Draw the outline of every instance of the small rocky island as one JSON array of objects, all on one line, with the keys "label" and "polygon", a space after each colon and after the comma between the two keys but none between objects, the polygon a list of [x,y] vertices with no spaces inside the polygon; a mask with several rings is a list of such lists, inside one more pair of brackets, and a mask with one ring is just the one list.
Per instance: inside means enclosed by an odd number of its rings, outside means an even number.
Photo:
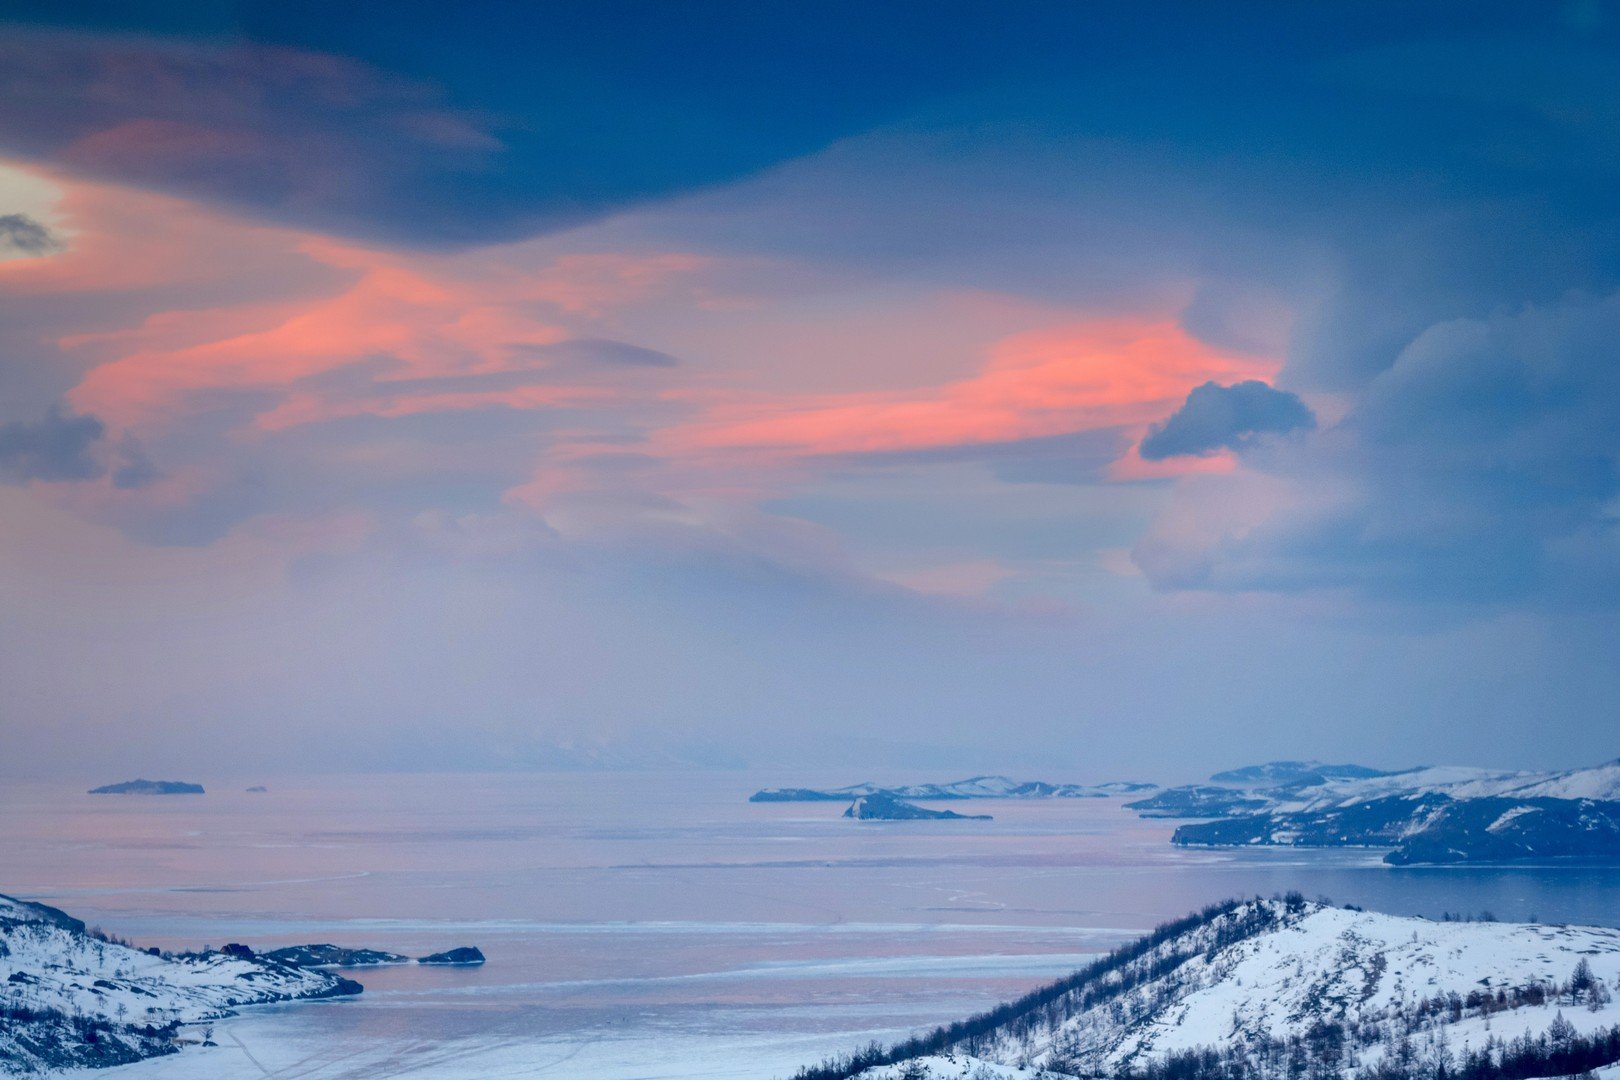
[{"label": "small rocky island", "polygon": [[179,795],[184,794],[205,794],[205,789],[201,784],[177,781],[155,781],[143,779],[138,779],[89,789],[89,794]]},{"label": "small rocky island", "polygon": [[844,813],[844,817],[859,820],[893,821],[912,820],[992,820],[991,815],[966,815],[947,810],[935,810],[924,808],[884,792],[875,792],[855,798]]},{"label": "small rocky island", "polygon": [[459,947],[414,959],[406,955],[368,948],[348,948],[324,943],[291,946],[260,954],[262,959],[297,967],[323,968],[328,967],[351,968],[416,963],[426,965],[451,966],[475,966],[485,963],[485,956],[477,947]]},{"label": "small rocky island", "polygon": [[340,947],[329,943],[290,946],[262,953],[262,959],[299,967],[339,967],[348,968],[410,963],[412,958],[404,955],[373,949],[355,949]]}]

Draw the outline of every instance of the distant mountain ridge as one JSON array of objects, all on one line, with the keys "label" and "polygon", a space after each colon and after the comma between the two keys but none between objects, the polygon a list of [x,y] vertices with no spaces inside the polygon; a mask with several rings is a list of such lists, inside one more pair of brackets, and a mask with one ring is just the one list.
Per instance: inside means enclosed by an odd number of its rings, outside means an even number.
[{"label": "distant mountain ridge", "polygon": [[1387,774],[1380,770],[1353,764],[1331,765],[1316,761],[1275,761],[1215,773],[1210,777],[1211,783],[1244,787],[1263,787],[1315,782],[1332,779],[1366,779]]},{"label": "distant mountain ridge", "polygon": [[1155,790],[1157,785],[1138,782],[1112,782],[1090,785],[1049,783],[1041,781],[1017,781],[1000,775],[985,775],[947,783],[882,786],[868,782],[830,789],[796,788],[761,789],[750,796],[750,802],[793,802],[826,801],[847,802],[858,797],[882,793],[896,799],[925,801],[986,798],[1005,799],[1078,798],[1105,798]]}]

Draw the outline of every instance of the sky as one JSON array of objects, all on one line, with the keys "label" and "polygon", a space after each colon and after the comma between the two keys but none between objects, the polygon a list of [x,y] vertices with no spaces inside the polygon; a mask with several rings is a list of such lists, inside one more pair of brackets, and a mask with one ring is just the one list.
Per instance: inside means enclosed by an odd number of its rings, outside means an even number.
[{"label": "sky", "polygon": [[908,781],[993,771],[1052,780],[1180,779],[1272,757],[1564,768],[1620,755],[1620,3],[1190,4],[732,2],[55,3],[5,0],[0,23],[0,774],[21,777],[315,770],[713,767]]}]

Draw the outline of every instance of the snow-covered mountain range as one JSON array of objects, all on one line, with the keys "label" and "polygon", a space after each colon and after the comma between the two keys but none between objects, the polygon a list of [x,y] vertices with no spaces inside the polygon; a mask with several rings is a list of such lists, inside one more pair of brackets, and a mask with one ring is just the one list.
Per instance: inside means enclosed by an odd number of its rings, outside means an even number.
[{"label": "snow-covered mountain range", "polygon": [[[1554,772],[1505,772],[1454,766],[1421,768],[1389,773],[1345,774],[1346,767],[1309,770],[1309,763],[1283,762],[1220,774],[1211,779],[1240,777],[1252,781],[1248,787],[1207,784],[1167,789],[1125,805],[1146,817],[1215,818],[1178,828],[1172,840],[1181,845],[1371,846],[1392,848],[1385,860],[1395,864],[1548,859],[1602,863],[1620,862],[1620,760],[1592,767]],[[1278,777],[1293,772],[1297,779],[1278,783]]]},{"label": "snow-covered mountain range", "polygon": [[869,1051],[801,1071],[801,1080],[920,1080],[925,1077],[971,1077],[998,1080],[1085,1077],[1249,1077],[1434,1076],[1442,1064],[1449,1076],[1560,1076],[1620,1061],[1620,1007],[1612,998],[1620,979],[1620,930],[1486,922],[1436,922],[1326,906],[1296,898],[1223,904],[1167,927],[1026,998],[879,1055]]},{"label": "snow-covered mountain range", "polygon": [[1542,860],[1620,863],[1620,763],[1620,758],[1597,766],[1552,772],[1501,771],[1459,766],[1424,766],[1392,773],[1355,764],[1327,764],[1316,761],[1276,761],[1215,773],[1208,783],[1160,789],[1140,781],[1087,785],[1018,781],[1002,776],[978,776],[952,783],[881,786],[867,782],[839,788],[769,788],[753,793],[751,802],[842,802],[851,807],[844,816],[887,820],[951,816],[910,805],[915,801],[1136,797],[1123,805],[1144,817],[1207,819],[1177,828],[1172,842],[1186,846],[1231,846],[1248,845],[1385,847],[1390,864]]},{"label": "snow-covered mountain range", "polygon": [[330,973],[255,958],[245,949],[171,956],[158,955],[90,934],[81,922],[53,908],[0,895],[0,1073],[21,1074],[79,1066],[106,1066],[178,1051],[183,1041],[180,1025],[220,1017],[241,1006],[282,1001],[335,997],[360,993],[360,984]]}]

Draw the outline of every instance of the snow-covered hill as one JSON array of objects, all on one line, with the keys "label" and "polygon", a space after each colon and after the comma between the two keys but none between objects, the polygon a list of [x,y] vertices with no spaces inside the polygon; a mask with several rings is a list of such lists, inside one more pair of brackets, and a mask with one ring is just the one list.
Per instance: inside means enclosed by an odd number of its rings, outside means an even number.
[{"label": "snow-covered hill", "polygon": [[222,1016],[239,1006],[279,1001],[333,997],[361,992],[359,984],[328,973],[218,952],[166,957],[94,937],[78,921],[52,908],[0,895],[0,1073],[26,1073],[71,1066],[111,1065],[176,1051],[180,1038],[179,1025]]},{"label": "snow-covered hill", "polygon": [[[1293,898],[1222,906],[1118,952],[1062,983],[908,1048],[908,1060],[842,1073],[870,1080],[977,1075],[1009,1080],[1055,1077],[1215,1076],[1217,1066],[1243,1077],[1344,1076],[1385,1065],[1390,1076],[1429,1076],[1441,1060],[1452,1069],[1516,1054],[1590,1053],[1584,1068],[1620,1060],[1620,1010],[1610,991],[1620,985],[1620,930],[1481,922],[1436,922],[1330,907]],[[840,1076],[835,1067],[801,1074],[807,1080]]]}]

